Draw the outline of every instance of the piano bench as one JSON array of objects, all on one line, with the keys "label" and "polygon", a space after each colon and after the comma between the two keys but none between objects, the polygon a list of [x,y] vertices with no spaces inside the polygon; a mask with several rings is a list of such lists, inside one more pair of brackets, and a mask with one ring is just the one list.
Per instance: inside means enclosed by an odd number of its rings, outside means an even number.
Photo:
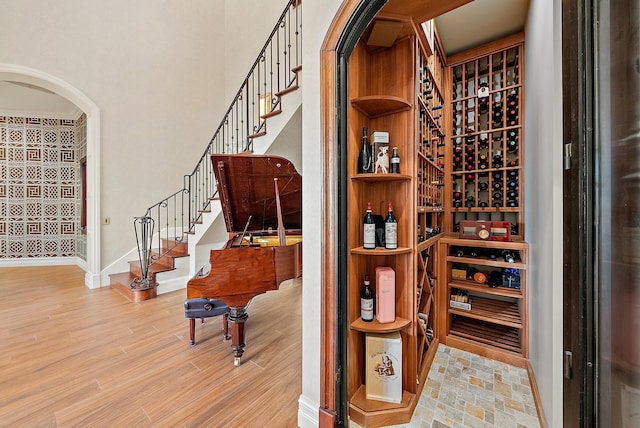
[{"label": "piano bench", "polygon": [[230,338],[228,328],[228,318],[229,308],[223,301],[205,298],[195,298],[191,299],[187,299],[184,304],[185,314],[185,318],[189,319],[190,331],[190,341],[191,345],[195,345],[195,319],[200,318],[202,323],[204,323],[204,318],[208,318],[223,315],[223,322],[224,340],[228,340]]}]

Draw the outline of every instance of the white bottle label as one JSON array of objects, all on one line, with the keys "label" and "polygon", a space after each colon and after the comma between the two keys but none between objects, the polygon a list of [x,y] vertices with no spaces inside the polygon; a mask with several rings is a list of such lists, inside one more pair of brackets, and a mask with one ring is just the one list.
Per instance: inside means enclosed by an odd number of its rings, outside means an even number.
[{"label": "white bottle label", "polygon": [[397,223],[385,223],[385,249],[397,249],[398,245],[397,234]]},{"label": "white bottle label", "polygon": [[398,157],[396,158],[392,157],[391,159],[391,163],[394,164],[399,164],[400,162],[400,158]]},{"label": "white bottle label", "polygon": [[364,232],[363,247],[366,249],[375,249],[376,244],[375,243],[375,224],[364,224]]},{"label": "white bottle label", "polygon": [[373,299],[365,299],[361,298],[361,318],[364,320],[369,321],[373,320],[374,312],[373,307],[374,309]]}]

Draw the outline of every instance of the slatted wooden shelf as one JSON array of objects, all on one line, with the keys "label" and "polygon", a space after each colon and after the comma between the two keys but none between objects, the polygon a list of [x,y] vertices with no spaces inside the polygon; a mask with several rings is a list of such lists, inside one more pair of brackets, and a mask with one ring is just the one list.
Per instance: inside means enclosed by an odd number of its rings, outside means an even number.
[{"label": "slatted wooden shelf", "polygon": [[526,265],[519,261],[515,263],[509,263],[499,259],[493,260],[489,258],[484,256],[472,257],[467,257],[447,256],[445,260],[452,262],[484,266],[490,266],[494,267],[507,268],[526,269]]},{"label": "slatted wooden shelf", "polygon": [[467,310],[454,308],[449,308],[449,313],[492,323],[520,329],[523,327],[522,320],[518,304],[517,302],[511,302],[482,297],[475,295],[470,297],[471,301],[471,310]]},{"label": "slatted wooden shelf", "polygon": [[486,293],[499,296],[510,297],[520,299],[524,298],[521,291],[522,290],[503,287],[498,287],[492,288],[485,284],[481,284],[471,281],[454,280],[449,282],[450,287],[464,290],[477,292]]},{"label": "slatted wooden shelf", "polygon": [[465,319],[454,315],[449,329],[449,334],[473,341],[478,342],[517,353],[522,353],[521,340],[521,331],[516,328],[474,320]]}]

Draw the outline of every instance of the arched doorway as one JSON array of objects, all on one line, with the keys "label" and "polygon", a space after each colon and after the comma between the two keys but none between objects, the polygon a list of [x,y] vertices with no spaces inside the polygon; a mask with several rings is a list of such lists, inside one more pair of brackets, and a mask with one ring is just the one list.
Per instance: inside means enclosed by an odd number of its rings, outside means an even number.
[{"label": "arched doorway", "polygon": [[86,114],[87,122],[86,128],[87,136],[87,155],[86,159],[87,169],[86,183],[87,199],[87,225],[87,259],[85,283],[89,288],[100,288],[100,225],[99,221],[100,203],[100,143],[100,111],[98,107],[92,100],[79,90],[68,83],[56,77],[38,70],[11,64],[0,63],[0,80],[12,81],[39,86],[65,98],[74,104]]},{"label": "arched doorway", "polygon": [[366,2],[358,0],[346,0],[341,6],[328,31],[321,52],[321,108],[322,138],[324,149],[324,188],[331,189],[324,201],[324,245],[322,257],[323,266],[322,315],[321,364],[320,427],[343,426],[348,418],[348,397],[346,391],[347,366],[346,335],[349,328],[346,318],[346,291],[344,285],[346,281],[346,190],[347,170],[346,166],[347,64],[352,50],[371,20],[386,6],[391,13],[412,17],[419,24],[464,4],[470,0],[461,0],[450,2],[439,0],[432,0],[421,2],[409,2],[377,0]]}]

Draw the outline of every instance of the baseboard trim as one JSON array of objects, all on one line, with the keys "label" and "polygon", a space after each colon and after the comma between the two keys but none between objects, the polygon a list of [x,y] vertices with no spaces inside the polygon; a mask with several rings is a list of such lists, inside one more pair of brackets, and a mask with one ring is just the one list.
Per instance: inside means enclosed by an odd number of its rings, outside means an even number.
[{"label": "baseboard trim", "polygon": [[541,428],[549,428],[546,420],[544,411],[538,389],[533,370],[531,365],[529,361],[526,362],[526,368],[528,375],[532,393],[536,407],[537,412],[539,421]]},{"label": "baseboard trim", "polygon": [[301,395],[298,401],[299,406],[298,413],[298,428],[317,428],[319,425],[319,405],[313,401],[307,398],[303,395]]},{"label": "baseboard trim", "polygon": [[6,258],[0,259],[0,267],[14,267],[45,266],[70,265],[77,265],[82,268],[87,265],[85,261],[77,257],[44,257],[40,258]]}]

